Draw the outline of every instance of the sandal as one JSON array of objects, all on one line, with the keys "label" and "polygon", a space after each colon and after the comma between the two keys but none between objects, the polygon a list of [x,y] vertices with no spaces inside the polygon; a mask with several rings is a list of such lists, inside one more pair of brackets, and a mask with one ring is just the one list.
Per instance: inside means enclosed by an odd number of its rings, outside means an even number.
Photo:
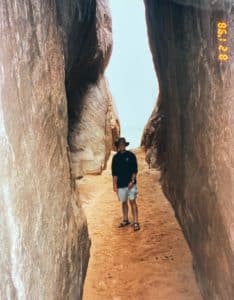
[{"label": "sandal", "polygon": [[133,223],[134,232],[135,231],[140,230],[140,226],[138,222],[137,222]]},{"label": "sandal", "polygon": [[130,224],[129,220],[122,220],[124,221],[120,223],[118,227],[120,228],[123,227],[128,226]]}]

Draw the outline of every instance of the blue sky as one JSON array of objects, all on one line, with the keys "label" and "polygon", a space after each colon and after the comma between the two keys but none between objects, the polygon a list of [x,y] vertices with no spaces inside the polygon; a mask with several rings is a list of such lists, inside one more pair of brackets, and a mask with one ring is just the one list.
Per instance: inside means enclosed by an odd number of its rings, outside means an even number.
[{"label": "blue sky", "polygon": [[130,144],[130,149],[139,146],[143,129],[155,105],[158,93],[158,87],[157,80],[153,65],[152,56],[148,44],[148,40],[145,19],[145,12],[143,0],[109,0],[111,10],[113,26],[113,52],[106,74],[113,97],[116,104],[121,124],[121,135],[126,137]]}]

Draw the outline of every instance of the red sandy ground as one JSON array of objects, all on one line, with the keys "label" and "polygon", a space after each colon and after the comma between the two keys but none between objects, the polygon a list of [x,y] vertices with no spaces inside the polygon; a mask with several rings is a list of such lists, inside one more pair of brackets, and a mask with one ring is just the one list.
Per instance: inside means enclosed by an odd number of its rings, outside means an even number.
[{"label": "red sandy ground", "polygon": [[155,170],[149,169],[144,160],[144,152],[140,149],[136,150],[139,165],[138,184],[138,201],[141,230],[134,232],[131,226],[123,228],[116,228],[121,220],[121,214],[120,205],[115,194],[112,190],[112,180],[109,161],[107,169],[101,176],[87,176],[78,182],[80,194],[88,222],[89,232],[92,241],[91,254],[83,295],[83,300],[136,300],[202,300],[194,277],[191,254],[169,203],[164,196],[158,183],[159,173]]}]

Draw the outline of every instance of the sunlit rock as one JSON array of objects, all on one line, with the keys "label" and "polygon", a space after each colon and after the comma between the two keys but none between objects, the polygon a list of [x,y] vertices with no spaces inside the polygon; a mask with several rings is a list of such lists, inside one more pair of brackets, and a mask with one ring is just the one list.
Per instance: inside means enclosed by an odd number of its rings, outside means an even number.
[{"label": "sunlit rock", "polygon": [[[84,174],[101,172],[112,149],[113,141],[119,134],[119,123],[115,111],[111,111],[112,103],[112,98],[105,82],[104,73],[106,67],[109,61],[112,49],[112,38],[111,17],[107,0],[87,1],[87,6],[80,15],[72,6],[76,6],[74,1],[61,1],[57,0],[60,30],[62,34],[66,63],[66,85],[68,100],[69,126],[69,143],[71,154],[72,177],[78,178]],[[112,125],[112,135],[109,129]]]},{"label": "sunlit rock", "polygon": [[234,6],[233,1],[165,1],[145,0],[149,39],[160,88],[160,94],[157,107],[154,111],[145,130],[142,142],[147,151],[147,160],[153,166],[159,167],[161,171],[161,181],[164,192],[172,204],[193,253],[195,269],[198,281],[205,299],[232,299],[234,294],[234,213],[233,189],[234,183],[234,103],[233,99],[234,95],[233,83],[234,79],[233,43],[234,29]]},{"label": "sunlit rock", "polygon": [[116,140],[119,135],[119,125],[113,102],[104,77],[100,77],[97,84],[90,84],[87,89],[83,99],[82,111],[81,111],[79,120],[73,128],[73,131],[70,137],[72,170],[73,177],[78,178],[86,174],[100,174],[105,167],[108,156],[109,157],[111,149],[113,149],[113,141]]}]

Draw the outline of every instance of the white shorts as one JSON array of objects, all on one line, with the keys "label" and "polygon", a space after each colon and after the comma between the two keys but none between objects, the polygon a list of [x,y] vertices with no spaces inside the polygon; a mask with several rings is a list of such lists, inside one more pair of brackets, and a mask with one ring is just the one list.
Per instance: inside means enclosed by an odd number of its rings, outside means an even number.
[{"label": "white shorts", "polygon": [[137,193],[137,187],[135,183],[131,189],[128,189],[128,187],[120,188],[119,187],[117,192],[119,200],[119,201],[124,202],[128,201],[126,200],[131,200],[131,201],[136,199]]}]

